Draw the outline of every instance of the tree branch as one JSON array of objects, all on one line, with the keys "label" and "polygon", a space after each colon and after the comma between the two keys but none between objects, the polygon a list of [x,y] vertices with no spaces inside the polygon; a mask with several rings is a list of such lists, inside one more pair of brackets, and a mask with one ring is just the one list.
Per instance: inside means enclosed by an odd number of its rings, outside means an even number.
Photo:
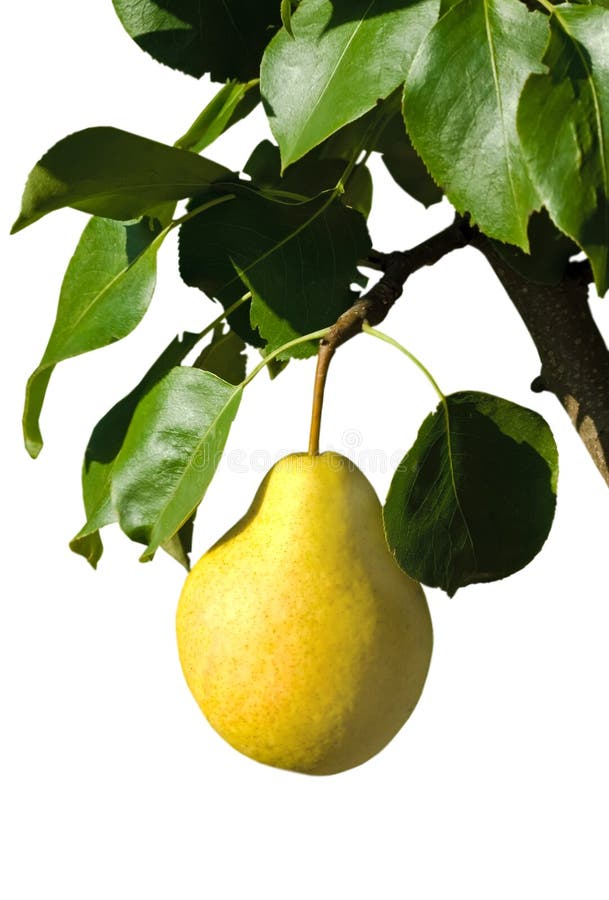
[{"label": "tree branch", "polygon": [[592,275],[588,262],[569,263],[560,282],[552,285],[531,282],[511,268],[494,249],[492,242],[478,233],[470,241],[488,260],[520,315],[538,351],[541,363],[541,374],[532,381],[531,389],[537,392],[547,390],[555,394],[567,412],[579,435],[604,479],[609,486],[609,352],[592,316],[588,300],[588,286]]},{"label": "tree branch", "polygon": [[365,321],[374,326],[382,321],[400,295],[409,276],[422,267],[433,264],[452,251],[470,244],[485,256],[517,309],[538,351],[541,363],[541,374],[533,380],[531,387],[534,391],[548,390],[555,394],[565,409],[602,476],[609,486],[609,351],[593,319],[588,302],[588,286],[593,277],[588,261],[568,263],[561,282],[554,284],[540,284],[527,279],[510,266],[496,251],[492,242],[469,224],[467,217],[457,216],[450,226],[412,249],[385,254],[372,250],[369,263],[384,273],[378,282],[340,317],[320,344],[310,448],[314,454],[317,450],[323,390],[328,367],[336,348],[360,332]]}]

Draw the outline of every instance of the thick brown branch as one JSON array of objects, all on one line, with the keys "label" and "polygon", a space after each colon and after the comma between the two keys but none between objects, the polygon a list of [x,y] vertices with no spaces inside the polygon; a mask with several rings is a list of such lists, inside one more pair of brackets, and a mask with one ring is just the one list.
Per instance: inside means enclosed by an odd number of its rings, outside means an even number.
[{"label": "thick brown branch", "polygon": [[499,278],[526,326],[540,356],[541,372],[531,385],[534,391],[548,390],[555,394],[567,412],[605,481],[609,484],[609,352],[592,316],[588,301],[588,284],[591,280],[590,264],[576,262],[569,264],[560,283],[552,285],[533,283],[508,266],[489,240],[478,234],[471,241],[484,255]]}]

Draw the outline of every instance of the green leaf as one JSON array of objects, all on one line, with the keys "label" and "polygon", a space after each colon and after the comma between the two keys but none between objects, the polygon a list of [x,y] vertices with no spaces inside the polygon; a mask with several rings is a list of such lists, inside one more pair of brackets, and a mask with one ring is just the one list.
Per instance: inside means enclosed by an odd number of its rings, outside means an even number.
[{"label": "green leaf", "polygon": [[194,523],[196,515],[196,510],[195,512],[180,529],[180,530],[160,547],[179,563],[188,571],[190,570],[190,555],[192,548],[192,540],[194,529]]},{"label": "green leaf", "polygon": [[[357,276],[357,261],[367,257],[370,243],[363,218],[331,195],[300,203],[277,202],[250,189],[233,189],[237,196],[234,201],[211,209],[184,224],[180,231],[180,270],[185,283],[198,287],[227,306],[243,295],[244,288],[252,292],[251,321],[268,343],[267,351],[297,337],[331,324],[355,299],[349,287]],[[295,347],[292,354],[302,357],[315,353],[317,345],[312,343]],[[232,322],[232,326],[241,334],[240,329]]]},{"label": "green leaf", "polygon": [[543,71],[541,59],[547,34],[547,18],[540,13],[532,13],[518,0],[461,0],[439,20],[420,47],[405,84],[404,111],[407,129],[413,144],[433,177],[459,212],[469,211],[474,222],[489,236],[528,249],[527,226],[530,213],[540,205],[527,171],[516,126],[517,105],[524,84],[530,73]]},{"label": "green leaf", "polygon": [[380,153],[385,166],[396,183],[407,193],[426,207],[438,202],[442,199],[443,193],[430,176],[424,164],[414,149],[405,128],[405,125],[400,108],[391,116],[375,142],[373,149]]},{"label": "green leaf", "polygon": [[257,76],[262,53],[268,41],[280,24],[279,0],[187,0],[113,0],[114,7],[125,29],[138,45],[158,61],[197,78],[208,72],[215,81],[234,79],[246,81]]},{"label": "green leaf", "polygon": [[260,101],[258,80],[253,80],[244,84],[239,82],[231,82],[223,86],[204,109],[186,133],[175,143],[176,147],[193,152],[198,153],[213,142],[223,133],[250,113]]},{"label": "green leaf", "polygon": [[114,466],[112,477],[112,501],[117,511],[121,528],[131,539],[148,545],[140,560],[150,560],[158,548],[169,540],[191,516],[203,497],[216,469],[242,395],[242,387],[228,384],[209,372],[189,367],[176,367],[148,392],[137,406]]},{"label": "green leaf", "polygon": [[[82,489],[87,521],[70,543],[71,549],[86,558],[95,569],[103,551],[103,546],[99,533],[100,528],[118,521],[117,513],[112,503],[111,490],[114,465],[139,402],[170,370],[179,365],[201,338],[200,333],[185,333],[182,338],[175,338],[154,363],[135,388],[110,409],[94,428],[86,449],[82,473]],[[179,542],[182,550],[187,552],[184,543]],[[178,551],[175,542],[171,546]]]},{"label": "green leaf", "polygon": [[245,379],[247,360],[245,353],[245,341],[231,329],[224,330],[223,324],[219,324],[214,330],[210,344],[205,347],[192,366],[211,372],[230,384],[238,385]]},{"label": "green leaf", "polygon": [[55,366],[63,360],[107,345],[128,335],[145,314],[153,294],[156,280],[156,257],[158,249],[169,229],[154,228],[148,219],[129,225],[101,218],[92,218],[86,226],[64,277],[54,326],[42,360],[28,381],[23,418],[25,445],[31,456],[37,456],[43,445],[39,424],[39,419],[49,380]]},{"label": "green leaf", "polygon": [[399,4],[392,0],[304,0],[292,16],[293,39],[284,29],[274,37],[264,54],[261,69],[261,91],[273,133],[281,149],[282,168],[286,168],[344,125],[358,118],[403,82],[419,44],[438,16],[439,0],[413,0]]},{"label": "green leaf", "polygon": [[544,208],[542,211],[531,216],[528,233],[529,238],[530,252],[526,253],[516,247],[495,241],[492,242],[495,250],[511,267],[529,281],[542,284],[556,284],[561,281],[570,258],[579,252],[578,246],[569,238],[556,228]]},{"label": "green leaf", "polygon": [[[412,145],[406,131],[402,111],[402,89],[397,89],[386,99],[378,102],[374,108],[363,116],[333,134],[307,156],[315,155],[320,159],[331,159],[338,158],[349,160],[358,153],[358,148],[379,153],[390,174],[399,186],[426,207],[442,199],[442,192],[433,180]],[[291,166],[287,173],[288,177],[297,166]]]},{"label": "green leaf", "polygon": [[558,227],[578,243],[590,259],[598,292],[603,295],[609,285],[609,52],[609,10],[597,6],[564,4],[556,8],[550,20],[551,33],[543,60],[547,67],[547,74],[531,76],[524,89],[518,113],[518,126],[529,170],[541,199]]},{"label": "green leaf", "polygon": [[12,233],[19,231],[52,211],[65,207],[72,207],[98,216],[122,220],[136,219],[158,204],[191,196],[214,181],[232,176],[227,169],[198,155],[110,127],[94,127],[72,134],[59,142],[45,154],[30,173],[24,190],[21,212],[12,229]]},{"label": "green leaf", "polygon": [[550,530],[555,509],[558,460],[553,436],[545,420],[533,411],[500,398],[477,392],[461,392],[451,395],[424,421],[416,440],[394,475],[383,513],[388,543],[400,566],[426,585],[440,587],[452,596],[462,586],[501,579],[523,568],[540,550]]},{"label": "green leaf", "polygon": [[281,20],[284,27],[287,32],[292,38],[294,37],[291,24],[291,19],[294,5],[293,0],[281,0],[280,10]]}]

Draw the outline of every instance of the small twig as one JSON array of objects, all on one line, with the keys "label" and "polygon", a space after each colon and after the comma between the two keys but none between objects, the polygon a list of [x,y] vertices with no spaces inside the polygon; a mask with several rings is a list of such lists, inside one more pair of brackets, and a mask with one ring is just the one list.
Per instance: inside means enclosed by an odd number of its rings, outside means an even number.
[{"label": "small twig", "polygon": [[341,315],[322,342],[330,346],[333,350],[360,332],[364,321],[368,321],[371,326],[379,324],[385,317],[402,292],[404,284],[413,273],[426,266],[434,264],[453,250],[466,246],[471,239],[472,229],[465,217],[457,216],[450,226],[413,248],[402,252],[398,251],[387,254],[372,251],[368,259],[377,267],[382,267],[383,275],[372,288]]},{"label": "small twig", "polygon": [[309,446],[309,455],[319,454],[319,436],[325,386],[329,366],[337,347],[361,332],[364,322],[374,326],[382,321],[400,295],[409,276],[422,267],[435,264],[448,253],[468,244],[472,231],[466,218],[457,216],[450,226],[410,250],[386,254],[374,250],[370,252],[367,262],[371,267],[382,270],[384,274],[375,285],[342,314],[320,343],[314,387]]}]

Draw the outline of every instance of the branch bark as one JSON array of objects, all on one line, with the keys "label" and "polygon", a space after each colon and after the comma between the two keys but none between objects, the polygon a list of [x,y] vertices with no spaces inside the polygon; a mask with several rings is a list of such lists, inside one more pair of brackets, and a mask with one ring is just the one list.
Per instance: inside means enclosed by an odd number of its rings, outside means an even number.
[{"label": "branch bark", "polygon": [[605,481],[609,486],[609,351],[592,316],[588,300],[588,285],[592,278],[588,264],[572,263],[568,265],[560,282],[554,285],[533,283],[523,277],[509,266],[494,249],[492,243],[478,233],[470,242],[483,253],[503,285],[528,330],[540,357],[541,373],[530,385],[535,392],[547,390],[555,394],[564,408]]},{"label": "branch bark", "polygon": [[340,317],[320,344],[309,452],[318,453],[319,421],[328,366],[337,347],[360,332],[365,321],[372,325],[380,324],[401,294],[408,277],[423,266],[432,265],[453,250],[469,245],[476,247],[489,262],[521,317],[537,349],[541,363],[541,372],[530,385],[534,391],[548,390],[555,394],[566,411],[604,480],[609,486],[609,351],[593,319],[588,302],[588,286],[592,279],[589,263],[569,263],[560,282],[556,284],[540,284],[527,279],[509,266],[495,249],[492,242],[469,224],[467,217],[457,216],[450,226],[412,249],[384,254],[373,251],[369,262],[384,273],[378,282]]}]

